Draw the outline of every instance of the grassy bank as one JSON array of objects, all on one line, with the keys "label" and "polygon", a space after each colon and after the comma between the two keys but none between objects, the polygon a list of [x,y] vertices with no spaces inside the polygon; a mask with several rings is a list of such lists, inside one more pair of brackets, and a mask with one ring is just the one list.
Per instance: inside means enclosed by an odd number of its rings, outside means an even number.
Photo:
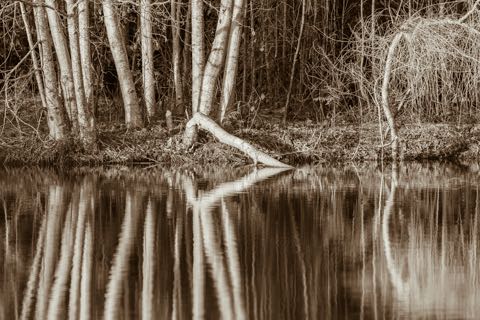
[{"label": "grassy bank", "polygon": [[[208,134],[201,133],[199,141],[191,150],[185,150],[181,144],[184,122],[179,120],[173,132],[167,132],[164,123],[159,121],[142,130],[128,130],[120,123],[107,122],[98,124],[98,151],[85,151],[78,141],[68,141],[64,143],[56,143],[48,140],[45,133],[19,134],[13,132],[0,136],[0,162],[9,165],[29,165],[36,164],[73,166],[113,164],[156,163],[174,166],[186,166],[194,164],[241,165],[251,163],[250,159],[237,150],[221,144]],[[291,165],[312,164],[331,162],[350,162],[377,161],[388,158],[390,150],[386,139],[383,144],[387,145],[383,148],[377,123],[351,124],[336,124],[316,123],[308,120],[291,122],[284,126],[276,119],[264,117],[257,119],[253,122],[245,120],[230,120],[224,125],[228,131],[244,139],[277,158]],[[424,124],[403,124],[399,131],[401,156],[402,160],[447,160],[478,161],[480,157],[480,125]]]}]

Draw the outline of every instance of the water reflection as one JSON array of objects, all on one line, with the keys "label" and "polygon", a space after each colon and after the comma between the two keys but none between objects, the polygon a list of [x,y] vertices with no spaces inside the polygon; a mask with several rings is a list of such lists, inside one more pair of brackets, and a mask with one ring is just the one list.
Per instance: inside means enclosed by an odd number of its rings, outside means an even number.
[{"label": "water reflection", "polygon": [[396,318],[475,318],[480,312],[480,282],[478,274],[478,218],[480,203],[478,172],[452,166],[411,164],[398,169],[358,168],[307,168],[293,171],[274,169],[211,171],[115,168],[65,174],[30,169],[0,171],[1,254],[0,319],[191,319],[317,319],[358,318],[365,319]]}]

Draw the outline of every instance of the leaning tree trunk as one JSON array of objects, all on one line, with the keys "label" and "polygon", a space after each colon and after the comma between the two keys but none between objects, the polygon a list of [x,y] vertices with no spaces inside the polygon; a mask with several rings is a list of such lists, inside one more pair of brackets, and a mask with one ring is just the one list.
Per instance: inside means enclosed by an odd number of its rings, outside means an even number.
[{"label": "leaning tree trunk", "polygon": [[89,18],[89,0],[81,0],[78,4],[78,13],[79,35],[79,41],[82,72],[84,91],[85,93],[86,107],[92,114],[91,122],[93,127],[95,127],[95,123],[93,115],[96,109],[93,93],[92,66],[90,45]]},{"label": "leaning tree trunk", "polygon": [[71,121],[73,131],[77,133],[78,127],[77,108],[76,104],[71,62],[68,50],[67,42],[64,34],[64,30],[60,19],[57,12],[57,5],[55,0],[45,0],[47,15],[54,46],[60,71],[62,87],[64,91],[64,102]]},{"label": "leaning tree trunk", "polygon": [[35,77],[37,84],[39,93],[41,100],[42,106],[45,110],[47,107],[47,103],[46,103],[44,87],[42,76],[36,51],[35,52],[34,44],[32,36],[31,29],[28,19],[24,3],[20,1],[20,8],[23,22],[25,27],[27,38],[28,43],[32,60],[32,64],[34,69]]},{"label": "leaning tree trunk", "polygon": [[231,105],[233,101],[233,93],[235,85],[238,63],[239,52],[241,40],[243,13],[244,0],[235,0],[234,5],[230,30],[230,34],[228,42],[228,50],[225,65],[225,69],[223,83],[223,88],[221,97],[220,114],[220,123],[222,123],[224,119],[227,110]]},{"label": "leaning tree trunk", "polygon": [[211,112],[213,101],[216,91],[216,85],[218,77],[224,62],[232,15],[232,0],[222,0],[220,10],[215,36],[204,72],[202,83],[201,95],[199,111],[208,116]]},{"label": "leaning tree trunk", "polygon": [[173,68],[173,72],[175,92],[175,105],[174,112],[182,108],[183,104],[183,94],[181,73],[180,62],[180,8],[178,7],[177,0],[171,0],[171,9],[172,31],[172,50]]},{"label": "leaning tree trunk", "polygon": [[[194,107],[194,114],[187,124],[185,130],[183,141],[184,145],[188,148],[192,146],[196,139],[198,126],[209,132],[222,142],[238,149],[249,155],[255,163],[259,162],[268,166],[281,167],[291,167],[279,161],[258,150],[247,142],[230,134],[220,127],[215,121],[208,117],[211,111],[214,98],[216,94],[216,84],[220,72],[224,63],[228,42],[232,20],[232,13],[233,1],[229,0],[222,0],[220,10],[215,36],[210,54],[204,72],[198,99],[200,99],[197,112]],[[201,36],[196,28],[203,25],[203,18],[198,21],[199,15],[198,9],[196,0],[192,0],[192,36]],[[192,38],[192,55],[193,65],[198,67],[198,47],[194,50],[193,45],[194,41]],[[195,106],[195,99],[192,92],[192,102]],[[194,73],[193,82],[198,81]],[[242,14],[242,6],[240,5],[239,14]],[[242,1],[235,0],[236,5]],[[197,43],[200,39],[196,39]]]},{"label": "leaning tree trunk", "polygon": [[128,127],[142,127],[143,125],[140,106],[135,89],[133,77],[128,60],[127,52],[120,31],[120,27],[115,12],[112,0],[103,0],[102,4],[104,16],[104,21],[106,28],[108,40],[115,64],[118,77],[124,105],[125,117],[125,121]]},{"label": "leaning tree trunk", "polygon": [[148,119],[150,119],[156,114],[155,105],[155,95],[154,72],[153,50],[152,37],[152,29],[151,0],[141,0],[140,9],[141,35],[142,65],[142,72],[144,96],[145,103]]},{"label": "leaning tree trunk", "polygon": [[61,140],[65,139],[68,133],[68,126],[65,118],[64,117],[63,105],[61,103],[58,88],[57,77],[55,69],[55,64],[52,49],[52,41],[50,33],[48,29],[48,23],[45,15],[44,0],[36,0],[34,3],[39,5],[34,7],[35,20],[37,24],[36,29],[41,45],[42,67],[44,78],[45,97],[47,108],[47,113],[50,136],[56,140]]},{"label": "leaning tree trunk", "polygon": [[[200,68],[198,54],[203,54],[203,49],[201,53],[199,48],[194,48],[193,44],[201,41],[196,37],[201,37],[203,42],[203,31],[200,35],[198,28],[203,27],[203,16],[199,16],[196,0],[192,0],[192,56],[193,66],[192,70],[193,76],[192,83],[192,105],[194,114],[198,111],[208,116],[210,113],[215,94],[216,82],[221,69],[223,65],[231,21],[232,5],[232,0],[222,0],[215,36],[206,66],[200,84],[198,78],[199,72],[193,68]],[[188,148],[196,141],[197,133],[197,126],[187,126],[184,135],[184,143]],[[199,83],[200,85],[200,91],[197,92]],[[195,104],[198,98],[199,103]]]},{"label": "leaning tree trunk", "polygon": [[87,106],[83,80],[79,43],[78,20],[77,10],[75,9],[73,0],[66,0],[68,30],[72,67],[72,71],[75,93],[78,116],[78,120],[80,135],[82,141],[85,147],[94,148],[96,139],[95,128],[92,124],[91,120],[92,116]]},{"label": "leaning tree trunk", "polygon": [[279,161],[259,150],[249,143],[229,133],[222,128],[214,121],[200,112],[197,112],[187,124],[186,132],[188,132],[190,127],[199,126],[213,135],[221,142],[237,149],[245,153],[253,160],[255,164],[261,163],[267,166],[290,168],[292,167]]}]

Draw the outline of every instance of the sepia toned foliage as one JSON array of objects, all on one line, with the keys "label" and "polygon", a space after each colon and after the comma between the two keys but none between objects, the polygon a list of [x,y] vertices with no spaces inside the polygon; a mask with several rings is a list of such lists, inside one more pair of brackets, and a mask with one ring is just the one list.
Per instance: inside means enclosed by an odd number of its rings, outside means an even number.
[{"label": "sepia toned foliage", "polygon": [[[0,3],[0,13],[3,36],[0,42],[0,87],[4,110],[3,133],[7,124],[23,135],[42,137],[56,140],[79,139],[83,148],[96,150],[99,130],[122,122],[128,128],[143,128],[146,124],[167,126],[170,134],[176,125],[183,126],[198,111],[223,126],[226,118],[256,121],[262,116],[287,122],[307,119],[317,123],[348,124],[379,123],[380,145],[396,149],[401,138],[397,133],[401,124],[411,122],[453,122],[458,125],[478,122],[479,36],[479,2],[471,0],[386,1],[274,0],[221,0],[207,1],[188,0],[154,1],[83,0],[78,2],[42,0],[23,2],[9,0]],[[185,146],[190,147],[198,140],[197,127],[192,122],[184,136]],[[384,143],[384,127],[388,127],[392,139],[388,144]],[[393,152],[393,159],[402,152]]]}]

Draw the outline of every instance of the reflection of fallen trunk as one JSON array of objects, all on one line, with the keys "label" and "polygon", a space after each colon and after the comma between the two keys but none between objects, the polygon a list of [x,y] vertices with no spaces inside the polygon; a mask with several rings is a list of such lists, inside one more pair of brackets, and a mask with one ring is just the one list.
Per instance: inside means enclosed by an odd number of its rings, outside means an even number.
[{"label": "reflection of fallen trunk", "polygon": [[144,227],[143,250],[143,257],[142,274],[143,278],[142,289],[142,319],[148,320],[154,318],[153,313],[153,295],[154,281],[155,259],[155,241],[156,219],[156,211],[154,207],[152,199],[149,199],[147,206]]},{"label": "reflection of fallen trunk", "polygon": [[[190,178],[183,176],[182,182],[187,201],[192,207],[194,251],[193,264],[193,318],[202,320],[204,316],[204,254],[210,267],[211,277],[213,279],[220,311],[222,318],[229,319],[233,318],[246,319],[246,315],[239,258],[234,225],[226,208],[224,198],[244,191],[258,182],[265,180],[289,169],[287,168],[265,168],[254,172],[238,180],[222,184],[203,195],[196,197],[197,193]],[[224,228],[217,234],[212,208],[221,201],[222,203],[222,222],[220,225]],[[224,250],[228,259],[224,259],[223,249]],[[222,247],[222,239],[225,243]]]},{"label": "reflection of fallen trunk", "polygon": [[30,319],[30,314],[33,295],[36,289],[40,271],[42,254],[45,236],[45,230],[46,214],[42,220],[38,235],[38,238],[36,246],[35,253],[33,261],[32,266],[26,288],[23,301],[20,319],[25,320]]},{"label": "reflection of fallen trunk", "polygon": [[127,274],[129,269],[129,260],[133,249],[136,233],[136,229],[139,212],[137,195],[131,193],[131,191],[127,191],[125,208],[125,216],[122,225],[119,241],[110,273],[110,279],[107,285],[105,301],[104,319],[118,319],[122,290],[122,286],[125,274]]},{"label": "reflection of fallen trunk", "polygon": [[[290,166],[279,161],[252,146],[251,144],[229,133],[219,126],[216,122],[199,112],[196,112],[186,125],[185,133],[190,132],[194,133],[196,130],[190,130],[191,127],[198,126],[209,132],[221,142],[237,149],[245,153],[256,163],[262,163],[268,166],[289,168]],[[192,139],[187,138],[186,141],[191,141]]]},{"label": "reflection of fallen trunk", "polygon": [[240,193],[260,182],[268,179],[290,169],[287,168],[261,168],[263,169],[256,170],[242,178],[232,182],[223,183],[212,190],[203,195],[198,199],[188,199],[193,205],[192,200],[203,208],[207,208],[212,206],[217,203],[223,198],[235,194]]}]

